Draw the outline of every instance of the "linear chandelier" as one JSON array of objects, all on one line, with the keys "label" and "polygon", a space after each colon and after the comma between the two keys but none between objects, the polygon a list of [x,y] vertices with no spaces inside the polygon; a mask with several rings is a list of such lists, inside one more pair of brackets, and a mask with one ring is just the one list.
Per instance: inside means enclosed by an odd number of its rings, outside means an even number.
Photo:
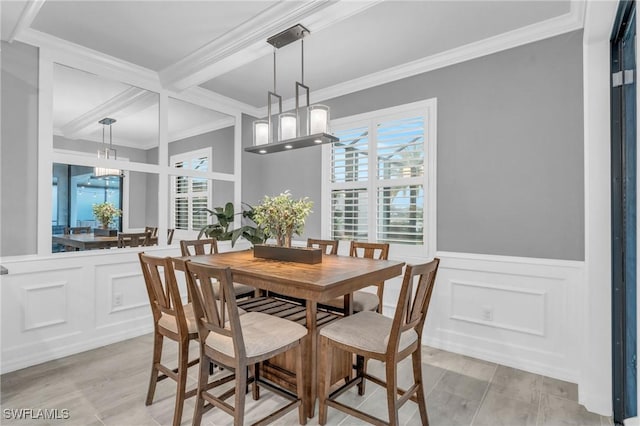
[{"label": "linear chandelier", "polygon": [[[303,26],[298,24],[266,40],[273,46],[273,91],[268,91],[268,108],[267,119],[253,121],[253,146],[244,149],[245,151],[260,154],[265,154],[335,142],[340,140],[329,133],[329,107],[321,104],[310,105],[310,88],[304,84],[304,37],[311,32]],[[282,111],[282,97],[276,92],[276,50],[298,40],[301,40],[301,82],[296,81],[295,92],[295,113]],[[275,124],[272,118],[272,103],[277,100],[278,109],[277,116],[277,137],[274,141]],[[304,118],[301,113],[302,109],[300,105],[300,88],[305,91],[306,108]],[[306,124],[302,125],[302,118],[306,119]]]},{"label": "linear chandelier", "polygon": [[[102,146],[100,150],[98,150],[98,159],[117,159],[117,154],[116,149],[113,148],[112,143],[112,124],[116,122],[116,120],[112,118],[104,118],[97,123],[103,124],[102,133]],[[121,173],[119,169],[115,169],[103,167],[95,167],[94,172],[95,177],[99,178],[116,177],[120,177]],[[105,132],[106,126],[109,126],[109,145],[105,145]]]}]

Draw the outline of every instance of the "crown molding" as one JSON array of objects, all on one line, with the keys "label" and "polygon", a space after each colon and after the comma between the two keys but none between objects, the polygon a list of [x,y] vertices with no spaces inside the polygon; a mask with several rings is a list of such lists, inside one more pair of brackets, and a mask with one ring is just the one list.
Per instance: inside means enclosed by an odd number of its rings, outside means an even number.
[{"label": "crown molding", "polygon": [[226,117],[215,121],[197,126],[182,130],[178,132],[173,132],[169,133],[169,141],[170,143],[218,130],[229,127],[234,126],[235,122],[235,117]]},{"label": "crown molding", "polygon": [[47,57],[55,62],[72,67],[131,85],[158,92],[162,89],[158,75],[155,71],[148,69],[80,45],[61,39],[39,31],[28,28],[19,34],[16,40],[38,47],[45,52]]},{"label": "crown molding", "polygon": [[[452,65],[513,48],[583,28],[585,16],[585,0],[571,1],[570,9],[568,13],[534,24],[494,36],[453,49],[390,68],[328,87],[311,91],[311,101],[315,103],[345,95]],[[291,98],[283,101],[283,112],[295,108],[295,99]],[[259,108],[258,117],[264,117],[267,113],[267,106]]]},{"label": "crown molding", "polygon": [[195,86],[179,92],[172,92],[168,95],[174,98],[199,105],[226,114],[234,116],[238,113],[245,113],[254,116],[260,112],[260,108],[255,107],[232,98],[230,98],[199,86]]},{"label": "crown molding", "polygon": [[322,1],[305,2],[292,8],[295,3],[287,2],[280,2],[219,38],[188,55],[184,58],[160,71],[160,78],[164,86],[169,89],[178,91],[201,84],[245,64],[270,53],[273,48],[264,41],[270,36],[299,22],[315,31],[328,27],[339,21],[354,15],[380,2],[382,0],[351,2],[353,1]]},{"label": "crown molding", "polygon": [[44,4],[46,0],[29,0],[24,7],[20,16],[12,32],[7,41],[10,43],[20,36],[26,29],[28,29]]},{"label": "crown molding", "polygon": [[143,110],[159,101],[157,94],[146,90],[135,87],[130,87],[107,101],[90,110],[64,125],[60,129],[63,134],[66,138],[73,139],[84,138],[83,134],[90,128],[94,129],[99,120],[105,117],[123,115],[130,115]]}]

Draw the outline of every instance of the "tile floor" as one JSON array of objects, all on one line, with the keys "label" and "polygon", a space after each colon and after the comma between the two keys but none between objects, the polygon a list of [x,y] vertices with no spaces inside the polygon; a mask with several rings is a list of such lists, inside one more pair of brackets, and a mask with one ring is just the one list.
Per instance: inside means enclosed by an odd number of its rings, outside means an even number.
[{"label": "tile floor", "polygon": [[[121,426],[170,425],[172,421],[175,387],[174,382],[167,380],[158,384],[153,405],[146,407],[144,403],[148,381],[152,342],[152,334],[129,340],[0,376],[2,414],[0,425],[108,425]],[[577,386],[573,384],[424,346],[423,351],[423,373],[427,394],[427,406],[431,425],[465,425],[518,426],[566,425],[595,426],[611,425],[611,419],[589,412],[577,402]],[[386,395],[383,388],[368,382],[366,395],[359,398],[354,388],[342,395],[341,401],[386,419]],[[66,420],[6,420],[5,410],[20,408],[68,409],[70,418]],[[245,424],[251,424],[285,401],[264,390],[259,401],[247,400]],[[417,405],[410,401],[400,411],[400,423],[407,425],[421,425]],[[232,424],[231,417],[215,408],[204,415],[202,424],[207,426]],[[330,408],[328,421],[330,425],[359,425],[364,423]],[[401,363],[399,386],[406,386],[412,379],[411,366],[408,358]],[[182,424],[190,425],[195,401],[191,398],[185,404]],[[294,410],[274,424],[280,425],[297,425],[297,414]],[[370,361],[369,371],[383,377],[382,364]],[[166,341],[165,356],[175,360],[175,344]],[[188,387],[195,386],[197,370],[191,367]],[[317,415],[307,423],[317,425]]]}]

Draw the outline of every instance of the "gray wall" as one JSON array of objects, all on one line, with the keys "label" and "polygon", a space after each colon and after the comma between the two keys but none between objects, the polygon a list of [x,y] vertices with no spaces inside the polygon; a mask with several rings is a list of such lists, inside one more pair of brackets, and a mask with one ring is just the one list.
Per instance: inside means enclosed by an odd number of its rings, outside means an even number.
[{"label": "gray wall", "polygon": [[[436,97],[438,101],[437,216],[437,250],[446,251],[573,260],[584,260],[583,106],[582,89],[582,31],[570,33],[322,102],[331,106],[332,119]],[[295,196],[309,196],[315,203],[314,212],[308,222],[306,235],[320,236],[320,148],[307,148],[301,150],[260,156],[244,153],[242,157],[254,156],[259,165],[250,167],[243,163],[243,197],[248,200],[290,189]],[[243,145],[251,144],[250,117],[243,128]]]},{"label": "gray wall", "polygon": [[33,254],[37,252],[37,215],[38,103],[37,93],[38,85],[38,49],[19,42],[7,43],[2,40],[1,51],[1,99],[0,172],[0,252],[2,256]]}]

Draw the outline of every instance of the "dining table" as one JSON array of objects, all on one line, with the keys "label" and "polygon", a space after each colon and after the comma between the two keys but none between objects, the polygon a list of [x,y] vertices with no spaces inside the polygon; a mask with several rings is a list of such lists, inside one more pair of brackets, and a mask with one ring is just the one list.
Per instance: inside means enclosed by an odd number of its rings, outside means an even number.
[{"label": "dining table", "polygon": [[[304,369],[305,381],[306,411],[309,418],[314,417],[318,378],[317,371],[317,355],[318,305],[344,295],[344,316],[352,313],[352,294],[356,291],[374,284],[401,275],[404,262],[392,260],[382,260],[336,255],[323,255],[320,263],[310,264],[254,257],[253,250],[246,250],[207,255],[184,256],[177,258],[176,269],[184,269],[184,262],[188,261],[218,267],[230,267],[234,282],[252,286],[263,291],[302,301],[305,312],[305,324],[308,330],[306,341]],[[347,369],[351,369],[350,355],[347,359]]]},{"label": "dining table", "polygon": [[[83,233],[81,234],[56,234],[52,235],[52,242],[55,244],[59,244],[72,247],[81,250],[102,249],[106,249],[118,246],[118,236],[101,236],[90,233]],[[157,237],[151,237],[151,244],[157,244]]]}]

